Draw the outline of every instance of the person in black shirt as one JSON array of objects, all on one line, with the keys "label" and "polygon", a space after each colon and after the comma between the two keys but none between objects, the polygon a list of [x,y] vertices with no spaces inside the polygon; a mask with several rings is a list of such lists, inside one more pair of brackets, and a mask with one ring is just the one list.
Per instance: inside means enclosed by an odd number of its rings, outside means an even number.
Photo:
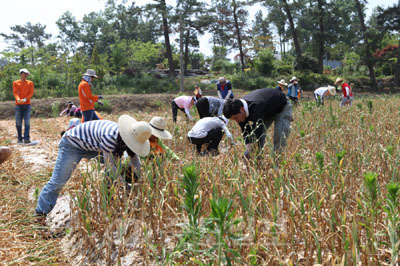
[{"label": "person in black shirt", "polygon": [[281,91],[271,88],[265,88],[252,91],[241,99],[228,100],[224,105],[223,112],[224,116],[237,122],[241,127],[246,146],[245,155],[248,159],[254,142],[257,142],[260,149],[264,147],[266,131],[274,121],[274,151],[278,151],[286,145],[286,141],[290,132],[290,124],[292,120],[292,105]]}]

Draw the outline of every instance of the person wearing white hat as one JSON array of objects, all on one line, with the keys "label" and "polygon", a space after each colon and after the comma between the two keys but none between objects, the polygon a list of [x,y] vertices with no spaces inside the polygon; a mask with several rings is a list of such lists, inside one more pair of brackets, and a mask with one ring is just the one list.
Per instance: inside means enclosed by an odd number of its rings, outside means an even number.
[{"label": "person wearing white hat", "polygon": [[134,166],[136,175],[140,178],[140,160],[138,156],[147,156],[150,150],[150,146],[149,139],[152,133],[152,129],[148,122],[142,121],[138,122],[132,117],[128,115],[123,115],[118,118],[118,123],[106,120],[98,120],[86,122],[75,127],[67,131],[62,138],[60,142],[58,155],[52,175],[49,181],[42,189],[37,203],[36,212],[37,216],[46,216],[54,207],[60,191],[69,179],[73,171],[82,158],[86,158],[90,159],[98,156],[101,152],[107,169],[111,169],[110,174],[112,178],[118,178],[121,174],[119,164],[125,150],[130,158],[130,164]]},{"label": "person wearing white hat", "polygon": [[167,158],[179,160],[181,159],[168,147],[161,141],[164,140],[168,140],[172,139],[172,136],[170,132],[166,130],[166,123],[164,118],[157,116],[155,116],[150,120],[149,125],[151,126],[152,130],[152,134],[149,140],[150,142],[150,152],[154,155],[158,155],[165,154]]},{"label": "person wearing white hat", "polygon": [[342,97],[340,105],[342,107],[346,105],[352,105],[353,97],[352,90],[348,83],[344,82],[339,76],[334,83],[335,85],[339,85],[338,89],[341,89],[342,91]]},{"label": "person wearing white hat", "polygon": [[94,103],[97,102],[101,105],[104,105],[100,100],[104,98],[101,95],[97,96],[93,95],[91,89],[93,78],[98,78],[95,71],[96,70],[88,69],[83,75],[82,79],[78,87],[78,91],[81,111],[82,112],[84,123],[93,120],[99,120],[100,118],[96,115]]},{"label": "person wearing white hat", "polygon": [[[227,127],[228,119],[223,116],[217,117],[206,117],[199,120],[187,134],[188,139],[192,144],[196,145],[197,152],[201,155],[205,155],[209,153],[214,156],[214,155],[218,155],[218,147],[221,140],[224,132],[230,140],[231,144],[235,146],[235,142],[230,132]],[[207,144],[206,150],[202,153],[202,145]]]},{"label": "person wearing white hat", "polygon": [[288,91],[287,95],[290,100],[296,105],[297,105],[299,97],[300,97],[302,91],[298,82],[298,79],[294,76],[290,79],[290,83],[288,87]]},{"label": "person wearing white hat", "polygon": [[228,99],[233,99],[234,97],[232,90],[232,87],[231,82],[224,77],[220,77],[217,84],[217,89],[218,97],[221,99],[227,100]]},{"label": "person wearing white hat", "polygon": [[276,88],[278,90],[283,92],[285,88],[284,87],[289,85],[284,81],[286,80],[282,79],[276,83],[278,83],[278,84]]},{"label": "person wearing white hat", "polygon": [[330,95],[331,96],[337,95],[336,94],[336,88],[332,86],[328,85],[327,87],[321,87],[315,90],[314,93],[315,98],[317,105],[323,105],[324,103],[324,98]]},{"label": "person wearing white hat", "polygon": [[[31,107],[31,103],[30,101],[33,95],[34,91],[34,83],[26,78],[31,74],[26,68],[22,68],[19,72],[21,78],[13,82],[13,94],[15,98],[15,114],[17,134],[18,140],[18,145],[23,143],[27,144],[31,143],[30,136],[30,125]],[[22,120],[24,120],[24,135],[22,135]]]}]

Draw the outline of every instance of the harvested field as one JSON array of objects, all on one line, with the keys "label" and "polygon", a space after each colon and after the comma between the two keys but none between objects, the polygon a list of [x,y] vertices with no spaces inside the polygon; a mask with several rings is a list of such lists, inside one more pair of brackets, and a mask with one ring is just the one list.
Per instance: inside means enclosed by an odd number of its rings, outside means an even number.
[{"label": "harvested field", "polygon": [[311,101],[304,101],[294,109],[294,119],[288,144],[283,153],[276,155],[270,152],[273,129],[269,129],[264,153],[248,161],[242,157],[244,146],[238,125],[231,120],[229,127],[238,144],[232,148],[224,137],[220,147],[220,155],[213,157],[197,157],[185,136],[194,123],[185,121],[182,112],[178,113],[178,124],[172,124],[168,100],[151,109],[121,111],[104,115],[105,119],[116,121],[120,114],[127,113],[139,120],[149,121],[155,115],[167,117],[167,129],[174,135],[174,139],[165,143],[180,157],[179,161],[143,158],[143,175],[141,180],[128,190],[122,186],[104,190],[104,174],[96,162],[83,161],[61,193],[65,205],[69,202],[71,209],[69,222],[55,230],[48,230],[54,220],[48,219],[47,226],[37,226],[32,216],[35,205],[35,195],[49,179],[57,154],[57,144],[60,138],[59,133],[68,123],[68,118],[32,118],[31,123],[31,137],[40,141],[40,145],[28,147],[16,145],[14,119],[0,120],[0,143],[11,147],[14,153],[11,160],[0,166],[0,186],[2,206],[0,217],[1,247],[0,258],[4,264],[82,264],[115,265],[201,264],[292,265],[335,264],[372,265],[398,263],[398,242],[400,238],[399,189],[393,194],[399,181],[400,103],[398,96],[383,96],[356,98],[351,108],[339,108],[338,98],[327,99],[325,106],[318,107]]}]

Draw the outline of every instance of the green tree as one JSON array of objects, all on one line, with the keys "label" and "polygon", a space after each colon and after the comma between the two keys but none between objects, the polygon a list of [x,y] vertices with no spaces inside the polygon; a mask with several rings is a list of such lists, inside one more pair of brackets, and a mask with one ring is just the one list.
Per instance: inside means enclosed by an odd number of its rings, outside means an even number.
[{"label": "green tree", "polygon": [[371,53],[369,41],[369,37],[366,26],[364,20],[364,13],[363,9],[365,8],[360,1],[361,0],[355,0],[356,5],[359,18],[360,21],[361,31],[364,41],[364,47],[365,51],[364,60],[368,68],[369,72],[369,74],[373,89],[377,90],[378,88],[375,76],[374,68],[374,64],[373,60],[374,60]]},{"label": "green tree", "polygon": [[44,47],[45,43],[52,35],[45,32],[46,26],[39,23],[34,25],[29,22],[28,21],[25,25],[21,26],[22,25],[16,25],[9,28],[14,32],[8,35],[4,33],[0,33],[0,36],[4,37],[5,40],[10,43],[10,48],[15,51],[18,51],[23,48],[30,48],[30,54],[31,64],[35,66],[35,48],[40,48]]},{"label": "green tree", "polygon": [[[399,9],[400,11],[400,0],[396,6],[396,4],[391,7],[389,7],[386,9],[379,8],[378,11],[378,24],[382,26],[385,30],[386,31],[393,32],[397,32],[397,34],[399,34],[400,22]],[[398,45],[397,60],[395,68],[395,78],[394,78],[396,86],[400,86],[400,38],[398,38]]]}]

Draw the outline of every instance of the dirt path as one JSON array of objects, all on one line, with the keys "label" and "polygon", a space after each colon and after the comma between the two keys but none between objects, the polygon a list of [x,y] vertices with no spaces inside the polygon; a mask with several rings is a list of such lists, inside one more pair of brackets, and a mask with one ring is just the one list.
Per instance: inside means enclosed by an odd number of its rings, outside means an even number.
[{"label": "dirt path", "polygon": [[[48,179],[51,172],[57,151],[57,144],[60,137],[55,134],[59,124],[63,124],[63,121],[40,119],[31,119],[31,139],[40,141],[39,145],[33,146],[18,145],[14,120],[4,120],[0,121],[0,145],[10,147],[13,153],[11,159],[0,166],[0,191],[1,195],[0,228],[0,260],[2,264],[16,264],[20,265],[58,263],[66,263],[67,261],[63,256],[58,244],[60,240],[50,233],[46,227],[41,226],[35,222],[33,215],[37,194],[43,185]],[[49,133],[44,133],[50,129]]]}]

